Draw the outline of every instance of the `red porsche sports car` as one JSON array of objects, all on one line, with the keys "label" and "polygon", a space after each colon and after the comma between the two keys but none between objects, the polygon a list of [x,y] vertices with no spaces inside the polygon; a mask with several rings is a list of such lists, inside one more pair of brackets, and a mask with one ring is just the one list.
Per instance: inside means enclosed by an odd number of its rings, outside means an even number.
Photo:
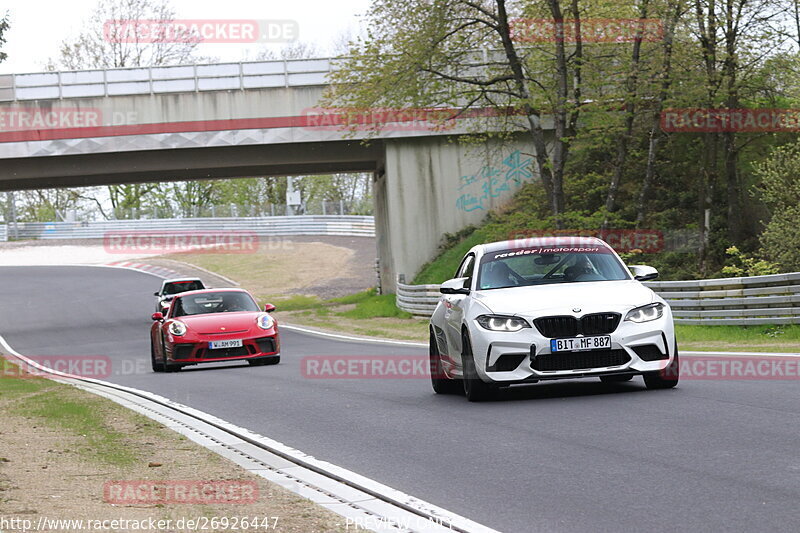
[{"label": "red porsche sports car", "polygon": [[268,303],[262,311],[254,299],[247,291],[240,289],[206,289],[181,293],[175,296],[165,314],[157,312],[152,315],[153,323],[151,330],[151,359],[153,372],[169,372],[178,370],[184,366],[208,362],[246,360],[252,365],[272,365],[280,362],[280,346],[277,321],[269,314],[276,308]]}]

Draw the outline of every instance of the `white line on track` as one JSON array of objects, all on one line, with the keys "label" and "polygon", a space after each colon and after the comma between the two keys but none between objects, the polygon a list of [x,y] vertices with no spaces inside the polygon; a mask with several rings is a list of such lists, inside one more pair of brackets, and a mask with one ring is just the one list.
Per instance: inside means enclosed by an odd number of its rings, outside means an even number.
[{"label": "white line on track", "polygon": [[[294,464],[279,470],[290,472],[289,477],[302,482],[290,484],[282,483],[274,475],[277,468],[269,469],[272,474],[259,467],[250,470],[351,520],[355,520],[360,516],[361,522],[349,522],[373,531],[444,533],[448,531],[459,531],[473,533],[500,533],[495,530],[351,471],[313,457],[282,443],[233,424],[209,414],[153,393],[100,380],[77,376],[47,368],[13,349],[1,334],[0,346],[11,355],[31,366],[52,375],[57,379],[105,397],[163,423],[165,412],[140,401],[144,400],[180,413],[181,424],[191,429],[192,424],[208,424],[246,442],[256,443],[266,452]],[[308,495],[308,486],[324,494],[332,494],[346,505],[327,503]],[[201,440],[194,440],[207,448],[237,462],[236,458]],[[172,429],[181,432],[175,425],[167,424]]]}]

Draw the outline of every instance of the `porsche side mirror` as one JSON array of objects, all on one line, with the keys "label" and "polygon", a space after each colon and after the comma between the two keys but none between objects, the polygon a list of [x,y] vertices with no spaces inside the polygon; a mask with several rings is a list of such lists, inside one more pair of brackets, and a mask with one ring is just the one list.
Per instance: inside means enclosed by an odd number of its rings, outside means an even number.
[{"label": "porsche side mirror", "polygon": [[656,279],[659,275],[658,271],[654,268],[646,265],[631,265],[627,268],[629,268],[633,274],[635,279],[639,281],[647,281]]},{"label": "porsche side mirror", "polygon": [[165,318],[164,317],[163,313],[159,312],[156,312],[152,314],[151,317],[153,321],[161,321]]},{"label": "porsche side mirror", "polygon": [[268,313],[270,313],[276,310],[276,306],[268,303],[264,305],[264,311]]},{"label": "porsche side mirror", "polygon": [[469,278],[461,277],[463,278],[456,278],[446,281],[440,285],[440,292],[443,294],[469,294],[471,290],[467,287]]},{"label": "porsche side mirror", "polygon": [[160,294],[157,290],[155,293],[154,291],[154,296],[158,297],[159,295],[160,297]]}]

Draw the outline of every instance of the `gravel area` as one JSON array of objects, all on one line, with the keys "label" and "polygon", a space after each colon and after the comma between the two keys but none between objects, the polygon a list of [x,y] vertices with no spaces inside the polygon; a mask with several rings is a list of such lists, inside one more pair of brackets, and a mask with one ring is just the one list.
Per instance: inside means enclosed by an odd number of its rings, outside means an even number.
[{"label": "gravel area", "polygon": [[[181,261],[181,254],[173,254],[167,257],[154,254],[139,253],[121,254],[107,252],[100,239],[67,239],[63,240],[44,240],[0,242],[0,266],[31,265],[105,264],[119,261],[138,260],[144,263],[169,268],[185,276],[198,276],[212,286],[219,287],[231,286],[231,281]],[[325,299],[356,293],[377,285],[377,275],[375,269],[377,253],[375,237],[317,236],[294,236],[280,239],[309,246],[318,243],[350,250],[352,254],[345,268],[337,265],[334,272],[327,272],[325,260],[313,266],[320,269],[320,276],[326,282],[296,289],[290,292],[312,295]],[[277,246],[269,247],[276,241],[275,237],[262,239],[262,246],[276,256],[282,253],[283,248]],[[314,262],[316,258],[310,255],[306,261]]]}]

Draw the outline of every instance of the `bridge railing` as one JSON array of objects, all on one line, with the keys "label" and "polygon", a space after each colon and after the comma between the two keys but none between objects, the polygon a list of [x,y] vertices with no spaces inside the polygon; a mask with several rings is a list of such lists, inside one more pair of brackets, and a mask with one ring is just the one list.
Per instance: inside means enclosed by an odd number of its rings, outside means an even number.
[{"label": "bridge railing", "polygon": [[[676,323],[700,325],[751,325],[774,324],[800,324],[800,272],[783,274],[737,278],[726,278],[691,281],[644,282],[670,304]],[[439,285],[409,285],[397,281],[396,306],[417,316],[430,316],[440,298]]]},{"label": "bridge railing", "polygon": [[172,232],[222,232],[226,231],[247,232],[262,236],[325,235],[354,236],[365,236],[370,237],[375,235],[375,225],[373,216],[338,215],[320,216],[302,216],[293,216],[218,218],[154,219],[148,220],[119,220],[84,222],[21,223],[17,225],[17,238],[22,239],[101,239],[116,232],[147,232],[152,235],[161,232],[168,234]]},{"label": "bridge railing", "polygon": [[336,58],[261,61],[230,63],[182,65],[153,67],[139,67],[0,75],[0,101],[21,101],[43,99],[77,98],[229,90],[326,85],[329,72],[335,68]]}]

